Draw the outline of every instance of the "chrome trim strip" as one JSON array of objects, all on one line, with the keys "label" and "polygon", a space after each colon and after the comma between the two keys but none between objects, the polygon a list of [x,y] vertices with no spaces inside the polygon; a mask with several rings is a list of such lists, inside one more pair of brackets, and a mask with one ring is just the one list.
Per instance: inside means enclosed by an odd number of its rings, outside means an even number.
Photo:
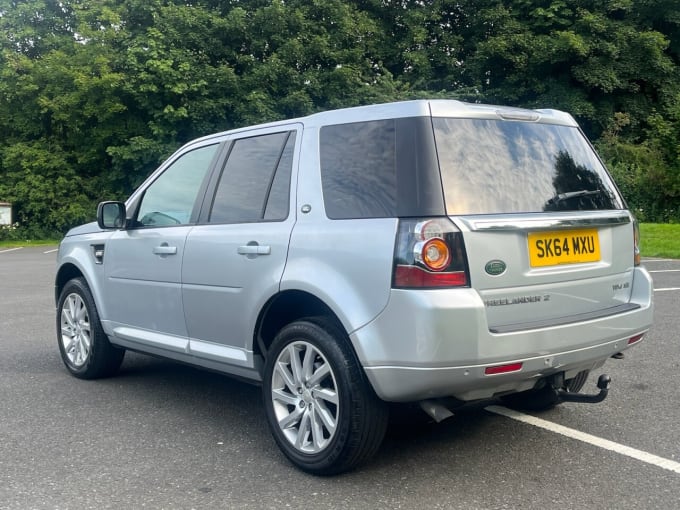
[{"label": "chrome trim strip", "polygon": [[593,312],[584,313],[556,319],[549,319],[509,325],[492,327],[488,329],[491,333],[498,334],[508,333],[559,326],[603,318],[632,311],[641,308],[641,305],[634,303],[626,303],[620,305]]},{"label": "chrome trim strip", "polygon": [[608,226],[631,223],[631,217],[625,209],[620,211],[604,211],[593,213],[588,211],[587,215],[582,212],[572,213],[564,215],[545,214],[535,215],[518,215],[488,216],[483,218],[477,217],[455,217],[472,231],[505,231],[562,229],[566,228]]}]

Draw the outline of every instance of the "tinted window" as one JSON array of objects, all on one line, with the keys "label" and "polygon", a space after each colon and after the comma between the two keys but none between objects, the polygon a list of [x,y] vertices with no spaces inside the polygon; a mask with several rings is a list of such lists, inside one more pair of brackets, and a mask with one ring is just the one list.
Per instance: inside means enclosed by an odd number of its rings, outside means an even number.
[{"label": "tinted window", "polygon": [[384,217],[396,215],[396,191],[395,140],[396,132],[394,119],[323,127],[321,133],[321,171],[326,214],[331,218],[362,217]]},{"label": "tinted window", "polygon": [[291,132],[278,165],[267,202],[264,219],[269,220],[282,220],[287,218],[289,210],[290,183],[293,161],[295,142],[295,132]]},{"label": "tinted window", "polygon": [[508,121],[437,118],[433,120],[448,214],[469,214],[620,209],[623,205],[608,175],[597,157],[579,130],[575,127]]},{"label": "tinted window", "polygon": [[[277,187],[276,193],[281,194],[283,186],[289,186],[290,176],[290,168],[286,168],[289,177],[284,177],[277,183],[275,177],[275,171],[280,165],[289,136],[286,132],[235,140],[218,185],[210,217],[211,223],[232,223],[256,221],[264,219],[265,205],[270,191]],[[281,197],[277,195],[279,212],[281,208]],[[292,158],[288,157],[287,163],[292,166]]]},{"label": "tinted window", "polygon": [[189,223],[199,189],[217,149],[218,145],[216,144],[193,150],[182,155],[157,178],[145,191],[137,216],[139,226],[169,226]]},{"label": "tinted window", "polygon": [[335,219],[356,218],[370,218],[443,214],[443,199],[430,118],[393,119],[327,126],[321,128],[320,141],[320,160],[324,199],[327,217]]}]

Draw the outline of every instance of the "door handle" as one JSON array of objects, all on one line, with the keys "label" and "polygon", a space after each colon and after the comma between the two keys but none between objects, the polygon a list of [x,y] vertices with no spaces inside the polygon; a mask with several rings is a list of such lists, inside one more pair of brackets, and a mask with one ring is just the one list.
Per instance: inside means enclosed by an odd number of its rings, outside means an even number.
[{"label": "door handle", "polygon": [[159,255],[173,255],[177,253],[177,247],[174,246],[170,246],[166,243],[164,243],[159,246],[154,247],[153,249],[153,253]]},{"label": "door handle", "polygon": [[238,247],[237,252],[238,254],[251,256],[262,255],[269,255],[271,252],[271,247],[266,245],[249,244],[247,245]]}]

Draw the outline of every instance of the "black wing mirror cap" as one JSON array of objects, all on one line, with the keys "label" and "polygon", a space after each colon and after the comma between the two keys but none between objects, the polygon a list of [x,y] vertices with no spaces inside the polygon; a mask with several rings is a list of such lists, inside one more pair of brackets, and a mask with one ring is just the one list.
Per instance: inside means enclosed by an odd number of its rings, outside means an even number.
[{"label": "black wing mirror cap", "polygon": [[97,220],[98,226],[102,229],[124,229],[126,226],[126,207],[123,202],[111,201],[98,203],[97,214]]}]

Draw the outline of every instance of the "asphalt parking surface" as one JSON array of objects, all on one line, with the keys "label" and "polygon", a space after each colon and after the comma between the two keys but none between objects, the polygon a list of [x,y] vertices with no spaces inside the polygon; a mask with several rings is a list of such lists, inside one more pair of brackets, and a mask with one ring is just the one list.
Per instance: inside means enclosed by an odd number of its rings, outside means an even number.
[{"label": "asphalt parking surface", "polygon": [[[655,281],[655,326],[640,345],[628,351],[624,360],[610,360],[602,370],[613,378],[611,394],[601,405],[566,404],[536,417],[647,454],[652,461],[641,460],[496,414],[483,407],[471,408],[438,425],[403,422],[392,424],[381,450],[371,463],[352,473],[330,478],[319,478],[302,473],[291,466],[276,447],[267,430],[258,388],[226,377],[150,357],[128,353],[119,376],[94,382],[73,379],[63,367],[56,348],[53,282],[56,255],[47,248],[26,248],[12,251],[0,250],[0,509],[175,508],[362,508],[559,509],[592,508],[643,509],[680,507],[680,473],[672,469],[680,463],[680,394],[676,385],[680,366],[680,261],[654,260],[644,261]],[[593,392],[595,377],[591,377],[586,388]],[[665,468],[654,459],[669,462]]]}]

